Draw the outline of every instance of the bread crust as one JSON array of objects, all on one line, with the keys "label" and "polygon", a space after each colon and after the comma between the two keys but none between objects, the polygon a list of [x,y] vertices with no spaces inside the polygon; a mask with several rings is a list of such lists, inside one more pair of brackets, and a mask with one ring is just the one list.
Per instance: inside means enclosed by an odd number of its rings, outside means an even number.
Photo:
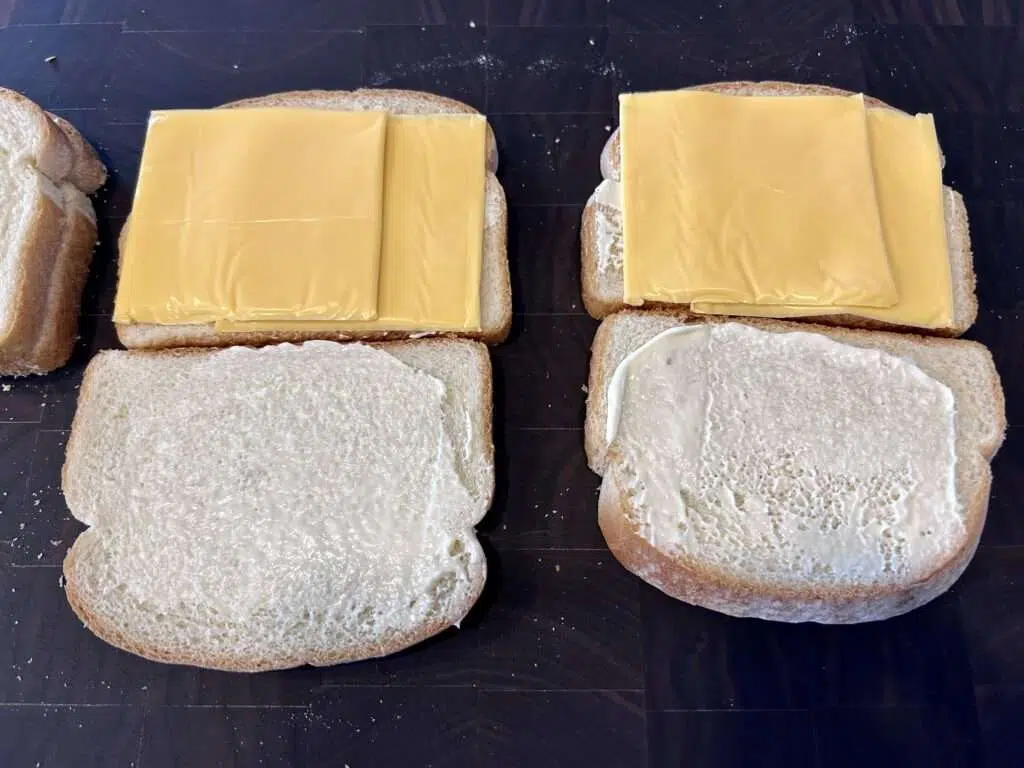
[{"label": "bread crust", "polygon": [[[89,630],[109,644],[153,661],[239,672],[257,672],[291,668],[304,665],[325,666],[386,656],[413,646],[462,622],[479,598],[486,582],[487,566],[486,557],[481,557],[481,566],[464,600],[454,606],[448,614],[407,631],[381,637],[378,642],[354,650],[298,656],[287,654],[271,658],[209,654],[196,650],[172,651],[140,643],[120,627],[95,612],[80,589],[75,577],[77,562],[88,536],[98,535],[92,526],[73,543],[64,560],[65,593],[72,610]],[[493,465],[494,460],[492,403],[493,375],[488,349],[482,343],[465,340],[421,339],[371,343],[373,347],[387,351],[409,346],[430,350],[454,343],[464,345],[474,354],[474,362],[481,384],[481,421],[487,460]],[[83,449],[81,431],[75,427],[88,416],[79,408],[75,415],[67,445],[65,462],[62,471],[62,484],[66,492]],[[116,351],[113,354],[150,355],[174,358],[215,353],[218,349],[181,348],[169,350],[142,350]],[[78,401],[83,403],[95,396],[93,380],[94,367],[91,362],[85,371]],[[493,472],[490,485],[485,494],[489,507],[494,496]],[[94,360],[110,352],[100,352]],[[479,547],[479,541],[474,534],[473,539]]]},{"label": "bread crust", "polygon": [[[678,308],[672,311],[629,311],[618,313],[603,321],[593,343],[585,432],[586,451],[591,470],[604,475],[598,505],[598,523],[613,555],[631,572],[676,599],[735,616],[747,616],[787,622],[854,623],[884,619],[912,610],[945,592],[961,575],[976,551],[986,517],[991,481],[990,461],[1001,444],[1006,426],[1004,396],[993,365],[988,397],[994,402],[1000,421],[990,430],[994,438],[976,446],[985,462],[977,483],[964,500],[966,525],[961,541],[925,577],[911,584],[858,588],[780,588],[771,584],[744,582],[705,564],[691,554],[673,555],[659,549],[642,537],[636,518],[636,505],[618,474],[621,458],[616,448],[604,446],[605,389],[613,371],[606,364],[609,345],[613,343],[616,324],[628,317],[659,317],[681,324],[738,322],[764,330],[817,332],[841,342],[862,342],[879,349],[886,336],[906,341],[907,334],[893,334],[758,318],[735,319],[693,315]],[[914,341],[928,347],[954,349],[968,344],[985,349],[974,342],[919,336]]]},{"label": "bread crust", "polygon": [[62,117],[50,113],[46,113],[49,118],[64,135],[71,150],[72,160],[67,179],[86,195],[93,194],[105,183],[107,176],[107,170],[101,161],[96,151],[73,125]]},{"label": "bread crust", "polygon": [[[487,195],[493,199],[496,216],[491,222],[485,221],[483,267],[481,281],[481,331],[443,333],[408,331],[282,331],[218,332],[213,324],[165,325],[130,323],[114,323],[118,337],[125,347],[137,349],[164,349],[190,346],[217,347],[232,345],[258,346],[286,342],[298,343],[318,339],[341,341],[361,340],[368,341],[398,340],[428,336],[443,338],[470,338],[492,345],[504,341],[510,332],[512,316],[511,284],[507,252],[507,203],[500,183],[495,175],[498,165],[497,145],[489,122],[487,126],[486,173]],[[299,106],[348,110],[381,109],[398,113],[436,113],[479,114],[475,109],[459,101],[430,93],[396,89],[361,89],[353,91],[293,91],[246,99],[225,104],[220,108],[239,108]],[[123,229],[119,247],[123,245]],[[484,318],[488,312],[494,317]]]},{"label": "bread crust", "polygon": [[[975,290],[976,277],[974,272],[967,212],[961,194],[945,186],[945,210],[954,294],[954,316],[952,325],[944,328],[930,329],[897,325],[870,318],[853,315],[826,315],[802,318],[788,318],[794,322],[807,322],[825,325],[880,330],[908,331],[943,336],[960,336],[976,321],[978,308]],[[622,299],[621,284],[621,267],[599,270],[601,244],[597,232],[597,219],[602,216],[609,227],[621,236],[621,211],[592,196],[585,206],[581,228],[581,250],[582,298],[588,313],[596,319],[601,319],[612,313],[628,307]],[[738,81],[706,84],[691,87],[696,90],[739,95],[766,95],[789,96],[812,95],[851,95],[851,92],[829,86],[797,84],[775,81],[752,82]],[[621,180],[621,141],[618,127],[608,139],[601,153],[600,161],[603,180],[617,182]],[[877,99],[865,96],[866,103],[871,107],[901,111]],[[686,306],[652,302],[643,306],[653,309],[669,309]]]},{"label": "bread crust", "polygon": [[64,364],[70,355],[75,339],[80,301],[96,236],[95,218],[90,202],[71,198],[93,192],[106,180],[106,170],[93,149],[77,130],[65,120],[49,113],[21,94],[0,87],[0,101],[7,101],[29,122],[40,138],[33,148],[32,165],[40,175],[40,200],[33,215],[15,283],[12,320],[0,344],[0,374],[17,376],[46,373]]},{"label": "bread crust", "polygon": [[97,237],[96,222],[80,210],[72,210],[66,220],[64,238],[55,268],[49,293],[49,309],[33,353],[31,363],[39,373],[54,370],[63,366],[71,356],[76,339],[81,301]]},{"label": "bread crust", "polygon": [[39,203],[31,217],[24,247],[30,253],[21,259],[16,275],[12,300],[15,304],[11,311],[11,320],[0,336],[0,372],[7,375],[23,375],[40,372],[32,361],[32,354],[46,319],[49,289],[58,255],[62,244],[65,215],[60,204],[46,194],[40,194]]}]

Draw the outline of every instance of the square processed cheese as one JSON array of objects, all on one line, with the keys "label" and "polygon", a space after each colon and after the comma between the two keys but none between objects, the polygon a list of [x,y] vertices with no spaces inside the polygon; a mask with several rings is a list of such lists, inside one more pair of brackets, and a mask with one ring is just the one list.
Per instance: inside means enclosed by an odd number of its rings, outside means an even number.
[{"label": "square processed cheese", "polygon": [[953,324],[952,280],[947,237],[941,158],[933,117],[926,114],[911,116],[888,109],[869,109],[868,120],[872,162],[884,236],[899,295],[898,304],[889,308],[838,306],[830,308],[812,308],[796,306],[742,305],[694,303],[692,309],[702,313],[790,317],[842,313],[868,317],[894,324],[928,328],[946,328]]},{"label": "square processed cheese", "polygon": [[125,247],[114,320],[145,323],[204,323],[223,319],[241,321],[306,318],[371,320],[376,317],[382,224],[383,178],[387,115],[383,113],[276,108],[266,109],[179,110],[153,113],[150,120]]},{"label": "square processed cheese", "polygon": [[866,115],[862,97],[809,96],[787,97],[728,96],[694,90],[620,95],[622,157],[625,299],[627,303],[717,301],[763,304],[893,306],[898,296],[884,244],[870,160]]},{"label": "square processed cheese", "polygon": [[383,231],[381,249],[378,318],[364,322],[299,321],[268,323],[217,323],[220,330],[269,330],[366,331],[370,330],[469,331],[481,329],[480,303],[485,203],[485,165],[487,125],[483,115],[390,115],[388,119],[384,174]]},{"label": "square processed cheese", "polygon": [[380,318],[399,326],[429,329],[479,329],[484,217],[486,119],[481,115],[392,115],[388,122],[385,160],[384,225],[381,262]]}]

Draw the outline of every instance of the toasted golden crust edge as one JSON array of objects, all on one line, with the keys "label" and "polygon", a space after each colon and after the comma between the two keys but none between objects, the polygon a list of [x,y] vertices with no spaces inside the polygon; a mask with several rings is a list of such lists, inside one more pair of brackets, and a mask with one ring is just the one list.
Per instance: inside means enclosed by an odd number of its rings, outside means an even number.
[{"label": "toasted golden crust edge", "polygon": [[[791,321],[874,330],[905,331],[943,336],[959,336],[966,332],[976,320],[978,311],[968,217],[962,195],[946,186],[946,215],[955,299],[953,324],[948,328],[929,329],[897,325],[854,315],[830,315],[802,318],[790,318]],[[602,295],[599,269],[599,245],[596,234],[596,218],[599,212],[613,222],[620,218],[617,211],[591,198],[584,209],[581,231],[581,248],[582,296],[585,308],[592,317],[600,319],[628,307],[620,297],[612,298]],[[692,86],[693,90],[727,93],[748,94],[754,91],[768,95],[849,95],[853,92],[829,86],[798,84],[775,81],[738,81]],[[617,128],[608,139],[602,151],[600,160],[603,179],[619,182],[621,177],[620,136]],[[866,96],[865,100],[872,107],[899,110],[875,98]],[[672,309],[681,306],[654,302],[644,306],[651,309]]]},{"label": "toasted golden crust edge", "polygon": [[[407,632],[389,636],[375,644],[366,646],[357,651],[305,656],[284,655],[266,659],[238,656],[174,652],[137,643],[130,635],[92,610],[87,599],[80,591],[74,576],[76,564],[81,551],[79,542],[94,529],[90,528],[77,538],[64,559],[65,594],[74,613],[93,634],[114,647],[156,662],[187,665],[224,671],[255,672],[287,669],[305,665],[324,666],[358,661],[390,655],[414,646],[460,623],[466,617],[481,595],[487,578],[487,556],[482,557],[479,578],[473,582],[473,588],[464,601],[454,608],[450,615]],[[483,421],[489,462],[494,463],[492,400],[493,374],[488,349],[482,343],[461,339],[454,342],[468,345],[475,353],[478,374],[481,378]],[[74,424],[81,418],[76,411],[67,445],[65,462],[62,469],[62,485],[66,485],[70,476],[69,466],[75,461],[80,450]],[[210,354],[218,349],[174,349],[113,351],[117,354],[156,355],[171,357]],[[429,347],[452,342],[438,339],[425,339],[377,343],[371,345],[384,350],[402,345]],[[93,362],[109,352],[101,352],[87,367],[80,390],[79,403],[86,402],[93,390],[92,376]],[[488,503],[492,503],[494,489],[492,480]],[[479,538],[474,535],[474,540],[479,548]]]}]

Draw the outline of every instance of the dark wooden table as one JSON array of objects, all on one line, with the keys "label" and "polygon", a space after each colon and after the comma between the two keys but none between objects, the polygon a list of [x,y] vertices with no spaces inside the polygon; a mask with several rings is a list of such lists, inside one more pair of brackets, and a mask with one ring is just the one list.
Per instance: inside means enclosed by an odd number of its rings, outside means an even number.
[{"label": "dark wooden table", "polygon": [[[1021,0],[401,0],[0,0],[0,81],[72,120],[99,147],[113,174],[98,203],[101,240],[87,293],[79,347],[69,368],[48,377],[3,382],[0,405],[0,766],[559,766],[1024,767],[1024,407],[1024,21]],[[67,607],[59,580],[62,556],[82,526],[70,520],[58,485],[64,446],[84,365],[96,350],[116,346],[111,321],[116,237],[130,205],[147,113],[152,108],[200,107],[279,90],[363,86],[421,88],[460,98],[488,113],[501,147],[501,175],[510,205],[510,248],[516,317],[510,342],[493,350],[498,491],[482,530],[491,569],[486,595],[462,628],[387,661],[243,677],[150,663],[108,647],[84,630]],[[608,554],[595,522],[598,480],[586,467],[581,442],[588,349],[596,324],[583,313],[579,295],[578,227],[582,206],[599,179],[598,153],[616,122],[615,93],[744,77],[829,83],[872,94],[908,110],[934,112],[947,159],[946,180],[965,194],[971,218],[982,315],[970,336],[990,344],[1004,377],[1011,428],[997,461],[989,520],[976,560],[951,592],[905,618],[856,627],[788,626],[728,618],[670,600],[626,573]]]}]

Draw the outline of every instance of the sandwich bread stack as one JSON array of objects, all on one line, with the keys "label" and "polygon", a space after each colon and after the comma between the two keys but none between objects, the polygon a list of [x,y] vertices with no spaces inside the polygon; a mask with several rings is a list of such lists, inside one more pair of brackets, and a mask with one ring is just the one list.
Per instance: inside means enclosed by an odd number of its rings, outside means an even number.
[{"label": "sandwich bread stack", "polygon": [[105,182],[106,170],[93,150],[69,122],[48,113],[20,94],[0,87],[0,230],[3,234],[4,265],[0,278],[0,373],[7,375],[41,374],[62,366],[71,354],[75,338],[80,302],[96,237],[95,213],[88,197]]},{"label": "sandwich bread stack", "polygon": [[494,481],[489,343],[505,338],[511,317],[504,195],[494,175],[498,158],[486,119],[465,105],[438,96],[402,91],[316,92],[279,94],[230,105],[231,109],[155,112],[151,117],[131,219],[123,232],[115,322],[126,351],[103,352],[87,369],[67,450],[62,484],[71,514],[88,526],[64,560],[67,598],[86,626],[111,644],[154,660],[241,671],[341,663],[394,653],[460,622],[482,592],[487,562],[473,530],[490,505]]},{"label": "sandwich bread stack", "polygon": [[603,319],[592,348],[585,440],[590,467],[602,477],[598,519],[609,548],[627,569],[675,598],[731,615],[792,622],[850,623],[882,619],[909,611],[946,591],[970,563],[984,524],[991,480],[990,461],[1002,442],[1006,423],[1001,384],[987,348],[947,337],[965,332],[978,314],[966,213],[961,196],[941,183],[941,160],[930,115],[907,116],[873,99],[824,87],[773,83],[718,83],[682,91],[622,96],[620,126],[601,153],[602,182],[585,208],[581,235],[583,294],[589,313]]}]

